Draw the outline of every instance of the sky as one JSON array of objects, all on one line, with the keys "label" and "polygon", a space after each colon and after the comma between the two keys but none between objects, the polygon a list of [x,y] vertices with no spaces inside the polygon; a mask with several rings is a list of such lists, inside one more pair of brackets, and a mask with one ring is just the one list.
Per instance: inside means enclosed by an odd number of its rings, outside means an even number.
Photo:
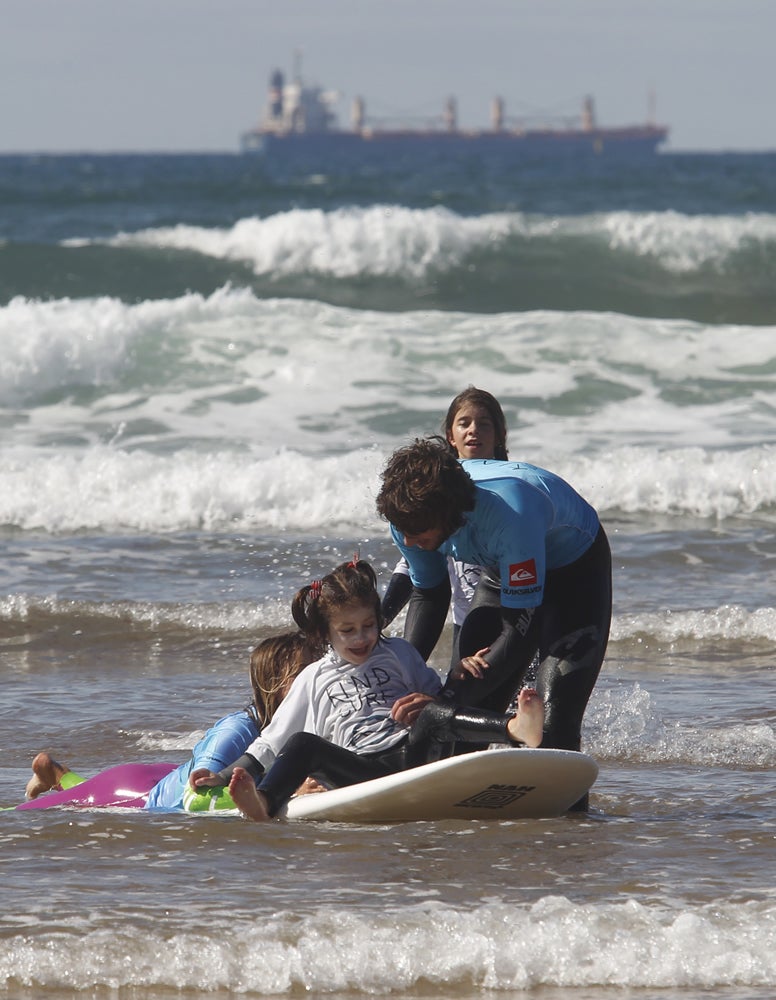
[{"label": "sky", "polygon": [[370,115],[406,119],[438,114],[449,94],[457,98],[460,126],[487,128],[492,97],[503,97],[507,115],[573,114],[587,93],[595,97],[599,125],[615,126],[645,122],[653,94],[657,122],[670,126],[669,150],[776,150],[776,0],[274,0],[0,0],[0,152],[238,152],[240,133],[257,124],[264,110],[268,77],[276,67],[291,75],[298,51],[304,80],[340,92],[342,125],[347,125],[352,98],[362,96]]}]

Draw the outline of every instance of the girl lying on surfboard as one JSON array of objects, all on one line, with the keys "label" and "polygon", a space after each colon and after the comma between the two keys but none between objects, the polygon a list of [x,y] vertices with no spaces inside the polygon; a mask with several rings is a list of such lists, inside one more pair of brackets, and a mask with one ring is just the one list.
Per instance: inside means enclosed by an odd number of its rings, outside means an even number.
[{"label": "girl lying on surfboard", "polygon": [[[228,765],[246,749],[270,721],[295,678],[308,663],[321,656],[324,646],[296,631],[265,639],[253,649],[250,661],[250,676],[253,695],[251,703],[243,710],[229,714],[215,723],[193,749],[191,758],[182,765],[135,764],[121,765],[86,780],[45,752],[38,753],[32,762],[33,776],[27,784],[26,798],[32,800],[51,790],[61,792],[73,789],[71,804],[112,805],[192,811],[212,811],[216,809],[234,809],[235,805],[224,787],[194,791],[188,783],[189,774],[198,767],[217,769]],[[50,804],[67,804],[63,796],[49,799]],[[117,795],[116,789],[130,789],[135,794]]]},{"label": "girl lying on surfboard", "polygon": [[355,559],[297,592],[292,605],[293,619],[311,642],[328,641],[331,650],[296,677],[287,695],[267,727],[232,766],[216,773],[206,768],[194,770],[188,780],[195,790],[226,784],[236,805],[250,820],[267,821],[278,813],[308,774],[334,786],[350,785],[421,764],[439,755],[439,746],[454,740],[482,743],[497,742],[536,746],[541,739],[544,707],[534,690],[524,691],[516,715],[459,710],[453,705],[436,705],[442,686],[440,679],[406,640],[381,636],[381,609],[375,574],[369,563]]}]

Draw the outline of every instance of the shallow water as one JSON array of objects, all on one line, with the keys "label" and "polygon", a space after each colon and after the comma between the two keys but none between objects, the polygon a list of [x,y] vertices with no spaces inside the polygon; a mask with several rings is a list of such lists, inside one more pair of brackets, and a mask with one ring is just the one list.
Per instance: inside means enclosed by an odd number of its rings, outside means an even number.
[{"label": "shallow water", "polygon": [[[499,395],[508,416],[511,454],[559,471],[599,508],[612,544],[616,576],[610,652],[585,717],[583,746],[601,765],[588,814],[543,821],[387,825],[279,824],[261,828],[235,817],[84,811],[3,812],[0,818],[0,994],[12,1000],[90,996],[131,1000],[269,995],[535,998],[539,1000],[770,1000],[776,987],[775,781],[776,493],[772,158],[666,156],[649,170],[534,166],[519,175],[449,163],[442,174],[276,179],[236,157],[0,158],[0,193],[9,207],[0,237],[0,660],[0,804],[20,801],[34,753],[45,747],[85,774],[128,760],[182,760],[208,724],[248,701],[248,654],[257,640],[286,626],[295,589],[360,549],[386,583],[397,556],[373,508],[379,472],[392,447],[437,428],[450,398],[471,381]],[[444,672],[451,638],[446,634],[431,662]]]}]

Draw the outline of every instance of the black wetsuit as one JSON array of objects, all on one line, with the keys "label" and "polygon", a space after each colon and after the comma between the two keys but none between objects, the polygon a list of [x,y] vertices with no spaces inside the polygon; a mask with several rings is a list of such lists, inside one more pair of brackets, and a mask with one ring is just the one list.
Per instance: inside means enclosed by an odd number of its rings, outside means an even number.
[{"label": "black wetsuit", "polygon": [[487,647],[485,676],[480,680],[452,669],[445,687],[458,703],[504,711],[519,689],[535,656],[540,662],[533,682],[545,701],[546,716],[542,747],[579,750],[582,717],[605,655],[611,617],[612,588],[610,546],[595,510],[568,483],[554,473],[526,463],[472,460],[460,463],[475,482],[474,506],[464,514],[463,524],[434,550],[411,545],[399,530],[391,524],[393,539],[408,563],[413,585],[403,634],[427,660],[441,633],[450,601],[447,557],[485,567],[458,639],[461,658]]},{"label": "black wetsuit", "polygon": [[[517,610],[501,608],[499,601],[499,582],[490,572],[482,576],[469,614],[462,627],[459,642],[462,658],[502,641],[502,656],[489,657],[490,666],[482,679],[450,676],[444,686],[458,704],[505,711],[521,686],[534,659],[538,655],[538,666],[532,682],[545,702],[545,720],[542,747],[580,750],[582,718],[602,665],[607,645],[611,616],[611,556],[605,532],[601,527],[592,546],[576,561],[565,567],[547,572],[542,604],[536,609]],[[404,636],[413,642],[412,633]]]}]

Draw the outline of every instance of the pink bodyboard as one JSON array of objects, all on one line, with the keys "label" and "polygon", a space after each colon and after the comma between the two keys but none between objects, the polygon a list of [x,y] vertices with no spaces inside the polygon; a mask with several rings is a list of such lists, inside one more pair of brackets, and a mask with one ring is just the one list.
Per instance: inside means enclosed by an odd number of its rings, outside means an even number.
[{"label": "pink bodyboard", "polygon": [[151,789],[164,777],[179,765],[165,763],[132,763],[114,766],[67,790],[45,793],[35,799],[20,804],[15,809],[37,809],[63,806],[89,808],[119,807],[124,808],[144,808]]}]

